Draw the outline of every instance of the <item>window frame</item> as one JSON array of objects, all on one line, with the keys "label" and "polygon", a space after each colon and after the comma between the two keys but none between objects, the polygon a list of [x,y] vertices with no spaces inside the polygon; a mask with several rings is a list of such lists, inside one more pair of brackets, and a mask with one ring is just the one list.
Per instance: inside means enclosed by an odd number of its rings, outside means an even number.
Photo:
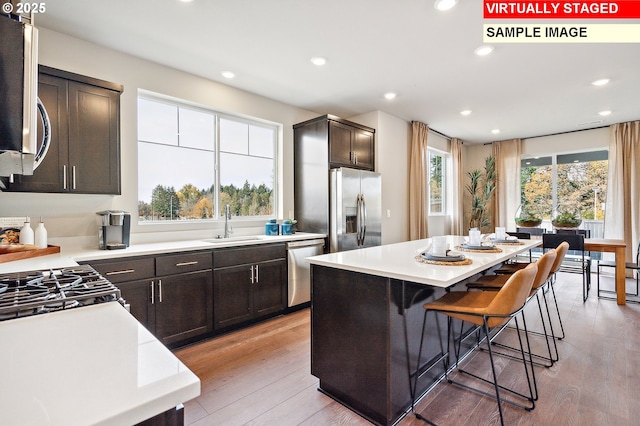
[{"label": "window frame", "polygon": [[[270,219],[279,217],[282,187],[280,183],[281,167],[283,124],[264,119],[233,112],[225,111],[186,100],[141,89],[138,89],[136,100],[136,107],[140,99],[168,104],[177,108],[179,114],[180,107],[212,115],[214,119],[214,170],[213,174],[214,182],[214,203],[213,214],[211,218],[182,220],[178,219],[170,220],[140,220],[140,216],[136,213],[138,225],[147,226],[174,224],[188,225],[193,224],[218,223],[224,221],[224,217],[220,212],[220,194],[221,186],[220,175],[221,171],[220,154],[220,120],[225,119],[245,124],[249,126],[255,126],[269,129],[273,134],[273,150],[272,189],[271,205],[272,215],[233,216],[234,221],[242,222],[247,226],[251,226],[251,222],[262,222],[266,219]],[[147,141],[139,139],[139,134],[136,134],[136,144],[138,148],[140,143],[155,143],[152,141]],[[136,182],[136,194],[137,202],[140,203],[139,184],[139,176]],[[139,174],[139,166],[140,158],[137,158],[136,166]],[[138,125],[138,117],[135,124]]]},{"label": "window frame", "polygon": [[[449,163],[450,153],[433,148],[427,147],[427,167],[428,165],[426,188],[426,202],[427,204],[426,209],[428,216],[446,216],[449,210],[448,205],[449,200],[448,193]],[[430,186],[432,173],[431,158],[433,155],[441,157],[441,202],[440,200],[441,210],[437,212],[432,211],[431,184]]]},{"label": "window frame", "polygon": [[[551,213],[553,216],[553,211],[558,208],[560,202],[558,198],[558,166],[561,164],[568,164],[584,158],[581,162],[597,161],[608,160],[609,149],[598,148],[600,149],[578,150],[564,152],[560,152],[544,154],[526,155],[521,156],[521,170],[526,167],[537,166],[551,166]],[[545,163],[528,165],[524,162],[528,160],[537,163]],[[523,188],[521,188],[521,197],[519,201],[521,206],[523,203],[522,194]],[[608,158],[598,158],[603,156],[605,152]],[[545,159],[551,159],[548,165]]]}]

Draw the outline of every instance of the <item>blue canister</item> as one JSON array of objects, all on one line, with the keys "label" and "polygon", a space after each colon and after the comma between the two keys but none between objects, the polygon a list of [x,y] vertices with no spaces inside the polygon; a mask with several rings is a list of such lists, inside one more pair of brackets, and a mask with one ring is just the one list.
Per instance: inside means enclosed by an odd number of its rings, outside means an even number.
[{"label": "blue canister", "polygon": [[276,219],[270,219],[265,225],[265,235],[272,236],[277,235],[275,236],[279,235],[279,226],[276,221]]},{"label": "blue canister", "polygon": [[290,220],[284,220],[281,226],[281,231],[282,235],[290,235],[293,233],[292,230],[293,226]]}]

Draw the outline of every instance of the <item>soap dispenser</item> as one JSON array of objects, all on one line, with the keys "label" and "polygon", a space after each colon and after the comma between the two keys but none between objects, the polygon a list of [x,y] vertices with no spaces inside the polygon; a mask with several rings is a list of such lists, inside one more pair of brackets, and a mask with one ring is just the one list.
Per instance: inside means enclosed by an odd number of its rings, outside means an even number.
[{"label": "soap dispenser", "polygon": [[20,244],[34,244],[34,232],[31,227],[30,224],[30,218],[28,217],[27,216],[23,226],[20,231],[19,240]]},{"label": "soap dispenser", "polygon": [[41,216],[38,226],[36,228],[35,233],[34,244],[39,248],[48,248],[47,238],[48,239],[47,235],[47,231],[44,225],[43,221]]}]

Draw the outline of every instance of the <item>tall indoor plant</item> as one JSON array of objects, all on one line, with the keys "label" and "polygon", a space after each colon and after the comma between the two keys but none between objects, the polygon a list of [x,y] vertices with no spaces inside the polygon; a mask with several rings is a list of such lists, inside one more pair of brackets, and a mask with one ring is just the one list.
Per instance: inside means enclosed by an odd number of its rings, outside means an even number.
[{"label": "tall indoor plant", "polygon": [[470,181],[466,188],[468,194],[471,198],[471,208],[469,224],[469,228],[477,228],[482,231],[487,229],[491,226],[490,211],[491,202],[495,189],[496,178],[495,165],[495,157],[490,156],[485,159],[484,170],[477,169],[467,172]]}]

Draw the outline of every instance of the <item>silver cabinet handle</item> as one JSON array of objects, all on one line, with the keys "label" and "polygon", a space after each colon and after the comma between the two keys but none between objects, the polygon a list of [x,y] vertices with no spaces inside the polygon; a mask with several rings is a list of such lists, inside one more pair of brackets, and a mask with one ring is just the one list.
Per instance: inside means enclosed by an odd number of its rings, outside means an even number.
[{"label": "silver cabinet handle", "polygon": [[63,165],[63,189],[66,190],[67,188],[67,164]]},{"label": "silver cabinet handle", "polygon": [[255,273],[256,283],[259,283],[259,265],[255,265]]},{"label": "silver cabinet handle", "polygon": [[152,279],[150,286],[151,284],[151,304],[155,304],[155,283]]},{"label": "silver cabinet handle", "polygon": [[72,189],[76,190],[76,166],[73,166],[72,169]]},{"label": "silver cabinet handle", "polygon": [[135,271],[135,269],[127,269],[129,270],[124,270],[107,272],[105,275],[109,276],[112,275],[116,275],[134,273]]},{"label": "silver cabinet handle", "polygon": [[198,263],[198,261],[190,261],[188,262],[184,262],[176,263],[175,266],[178,267],[184,266],[197,265]]},{"label": "silver cabinet handle", "polygon": [[159,294],[159,303],[162,303],[162,280],[158,280]]},{"label": "silver cabinet handle", "polygon": [[250,281],[253,285],[254,281],[254,267],[252,264],[250,268],[251,274],[251,281]]}]

